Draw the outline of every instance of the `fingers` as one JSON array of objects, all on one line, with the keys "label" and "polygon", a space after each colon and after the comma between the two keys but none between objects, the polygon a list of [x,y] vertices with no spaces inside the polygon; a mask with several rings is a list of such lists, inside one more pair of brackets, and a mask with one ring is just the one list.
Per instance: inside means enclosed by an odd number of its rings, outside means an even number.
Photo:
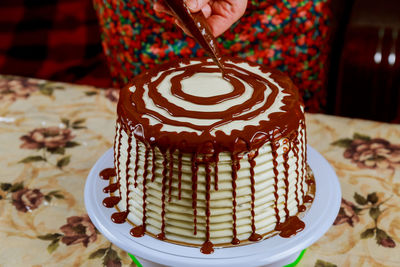
[{"label": "fingers", "polygon": [[211,6],[209,5],[205,5],[201,10],[205,17],[208,18],[211,16],[212,12]]},{"label": "fingers", "polygon": [[210,1],[211,0],[186,0],[186,4],[192,13],[193,12],[197,12],[203,9]]},{"label": "fingers", "polygon": [[212,9],[212,14],[206,19],[209,25],[213,35],[216,37],[220,35],[232,26],[232,24],[236,22],[244,13],[246,9],[247,5],[247,1],[242,0],[232,3],[228,3],[234,0],[224,1],[214,2]]}]

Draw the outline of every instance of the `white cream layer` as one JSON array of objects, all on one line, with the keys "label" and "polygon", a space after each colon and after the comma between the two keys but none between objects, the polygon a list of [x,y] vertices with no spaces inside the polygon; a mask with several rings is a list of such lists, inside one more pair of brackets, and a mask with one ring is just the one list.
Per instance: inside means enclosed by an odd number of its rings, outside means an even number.
[{"label": "white cream layer", "polygon": [[[205,174],[204,165],[200,165],[198,173],[197,200],[197,235],[193,234],[194,230],[192,200],[192,186],[191,155],[184,154],[182,158],[182,171],[181,200],[178,199],[178,154],[174,153],[174,162],[171,201],[168,203],[168,178],[167,180],[165,210],[165,233],[167,239],[194,244],[202,244],[205,240],[206,217],[205,212],[206,202],[205,191]],[[232,192],[232,169],[231,158],[228,153],[220,153],[218,168],[218,192],[214,188],[214,170],[212,166],[210,208],[210,235],[213,244],[230,243],[233,237],[233,222],[232,213],[233,209]],[[117,156],[118,141],[121,140],[119,163],[115,160],[118,175],[120,179],[120,188],[122,199],[117,206],[122,211],[126,210],[126,194],[127,190],[126,167],[128,157],[130,157],[130,163],[128,167],[129,201],[129,212],[128,219],[137,225],[142,225],[143,208],[143,179],[145,151],[144,143],[139,142],[138,186],[134,188],[134,180],[136,156],[136,144],[134,136],[132,140],[131,149],[128,154],[128,134],[122,129],[120,139],[119,132],[121,126],[118,123],[115,147]],[[270,143],[266,143],[259,151],[259,156],[256,157],[255,176],[255,220],[256,234],[266,234],[274,230],[276,225],[275,202],[275,177],[273,169],[273,160]],[[251,233],[251,194],[250,167],[246,154],[240,161],[241,168],[238,172],[236,195],[237,237],[241,240],[248,239]],[[146,230],[155,235],[161,233],[162,177],[162,154],[156,149],[156,180],[151,183],[152,153],[149,153],[146,200]],[[303,195],[301,189],[306,193],[308,188],[305,182],[305,166],[301,166],[302,160],[305,155],[305,141],[304,130],[299,129],[298,141],[299,158],[295,157],[293,151],[289,151],[289,190],[287,206],[291,216],[298,213],[298,206],[302,204]],[[284,210],[285,202],[285,191],[283,157],[283,147],[286,146],[281,139],[277,157],[278,167],[278,210],[282,223],[286,215]],[[296,190],[298,202],[296,201]]]}]

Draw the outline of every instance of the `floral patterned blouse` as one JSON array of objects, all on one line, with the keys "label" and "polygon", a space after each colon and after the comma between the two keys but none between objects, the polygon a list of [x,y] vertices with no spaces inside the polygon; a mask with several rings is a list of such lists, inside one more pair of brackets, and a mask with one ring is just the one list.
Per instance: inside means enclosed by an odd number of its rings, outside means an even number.
[{"label": "floral patterned blouse", "polygon": [[[313,112],[323,111],[326,101],[326,70],[329,48],[329,38],[330,0],[249,0],[247,10],[243,17],[221,36],[218,40],[222,54],[242,57],[255,62],[276,68],[287,73],[298,87],[303,97],[308,111]],[[183,33],[173,22],[172,18],[164,14],[157,13],[152,9],[154,0],[94,0],[96,10],[101,24],[103,48],[106,54],[115,86],[120,87],[126,83],[135,75],[157,64],[179,57],[188,57],[203,56],[205,52],[194,40]]]}]

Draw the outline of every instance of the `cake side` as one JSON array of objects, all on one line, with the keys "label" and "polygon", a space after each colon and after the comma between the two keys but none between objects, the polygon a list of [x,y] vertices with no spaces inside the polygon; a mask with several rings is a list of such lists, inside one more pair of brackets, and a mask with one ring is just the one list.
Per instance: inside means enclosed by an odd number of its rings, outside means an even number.
[{"label": "cake side", "polygon": [[[274,166],[271,144],[267,143],[259,149],[259,155],[255,158],[254,175],[254,225],[256,233],[264,236],[270,234],[275,228],[278,222],[284,222],[288,216],[296,215],[300,206],[304,203],[303,199],[308,190],[303,163],[304,153],[304,135],[300,134],[297,139],[297,147],[285,153],[288,142],[286,138],[278,141],[280,145],[276,152],[276,166]],[[228,152],[219,154],[218,171],[215,172],[215,164],[210,164],[210,214],[209,221],[210,241],[216,245],[221,244],[226,245],[231,243],[234,238],[233,216],[236,216],[236,238],[242,241],[249,239],[253,233],[251,208],[252,202],[252,182],[250,178],[251,166],[249,159],[249,153],[244,153],[243,157],[239,160],[240,168],[237,172],[236,187],[232,182],[232,159]],[[173,152],[172,157],[173,161],[172,173],[170,177],[169,160],[166,167],[167,177],[164,181],[164,187],[165,237],[170,240],[200,245],[204,242],[206,233],[206,187],[207,181],[205,166],[201,164],[197,173],[196,204],[196,221],[194,216],[193,199],[192,155],[188,154],[182,154],[179,164],[179,152]],[[138,153],[134,144],[130,151],[120,150],[120,164],[117,169],[121,178],[120,187],[122,198],[118,205],[119,210],[126,211],[127,203],[126,185],[129,184],[129,211],[128,219],[136,225],[142,225],[144,216],[147,231],[155,236],[161,232],[162,221],[161,214],[163,210],[162,205],[163,172],[165,168],[156,168],[152,178],[153,158],[151,149],[139,141]],[[155,165],[162,166],[164,157],[159,149],[155,148]],[[121,129],[121,148],[127,147],[129,136]],[[129,162],[135,162],[138,154],[138,169],[134,164],[128,164],[128,176],[126,176],[126,165],[129,156]],[[289,165],[287,180],[285,176],[285,154],[288,154],[287,164]],[[236,209],[233,213],[233,191],[236,196]],[[146,207],[144,212],[142,201],[146,201]],[[171,154],[167,152],[167,159],[171,158]],[[274,170],[279,173],[276,178]],[[216,172],[218,175],[217,182],[215,178]]]},{"label": "cake side", "polygon": [[122,89],[118,106],[118,117],[114,148],[115,165],[119,187],[115,193],[121,199],[117,205],[121,212],[114,216],[115,221],[123,222],[126,218],[136,226],[130,234],[140,236],[147,232],[161,239],[201,246],[204,253],[211,252],[213,245],[236,245],[246,240],[257,241],[272,234],[274,230],[285,228],[287,233],[301,230],[302,224],[286,225],[299,211],[303,211],[308,189],[306,181],[306,139],[303,107],[300,102],[296,89],[288,77],[278,71],[241,60],[229,58],[223,60],[227,70],[223,78],[215,65],[204,59],[185,60],[168,63],[137,77],[126,87]]}]

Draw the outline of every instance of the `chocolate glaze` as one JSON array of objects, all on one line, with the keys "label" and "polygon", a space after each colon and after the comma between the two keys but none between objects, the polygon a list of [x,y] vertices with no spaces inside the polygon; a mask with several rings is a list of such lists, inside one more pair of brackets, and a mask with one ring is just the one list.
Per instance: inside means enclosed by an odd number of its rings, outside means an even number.
[{"label": "chocolate glaze", "polygon": [[194,229],[194,235],[197,235],[197,174],[198,170],[197,153],[193,153],[195,154],[192,154],[192,205],[193,211]]},{"label": "chocolate glaze", "polygon": [[182,172],[182,152],[179,151],[178,160],[178,199],[181,200],[181,188]]},{"label": "chocolate glaze", "polygon": [[[137,226],[131,229],[130,234],[135,237],[140,237],[144,236],[145,232],[145,229],[143,225],[139,225],[141,226]],[[162,240],[164,239],[162,238],[158,238]]]},{"label": "chocolate glaze", "polygon": [[311,179],[307,179],[306,182],[308,185],[312,185],[315,184],[315,181]]},{"label": "chocolate glaze", "polygon": [[[294,139],[294,143],[293,150],[294,156],[296,160],[296,170],[295,168],[296,177],[300,177],[299,168],[299,147],[298,149],[299,142],[298,137],[298,133],[296,133]],[[300,205],[300,202],[298,194],[299,187],[298,184],[301,183],[302,179],[299,179],[301,180],[297,182],[295,186],[295,197],[297,205]]]},{"label": "chocolate glaze", "polygon": [[[178,150],[178,199],[181,199],[182,153],[188,153],[192,159],[192,189],[193,233],[197,235],[197,185],[199,165],[204,165],[206,172],[206,240],[200,249],[204,253],[213,253],[213,245],[210,239],[210,215],[211,166],[214,166],[214,190],[218,190],[218,164],[220,151],[231,153],[232,167],[232,226],[233,238],[231,243],[235,245],[240,243],[236,230],[236,187],[237,173],[240,168],[240,160],[246,152],[250,166],[249,176],[251,184],[251,220],[252,232],[248,240],[257,241],[263,237],[256,233],[254,208],[255,194],[254,168],[259,148],[269,142],[272,148],[275,195],[274,204],[277,224],[276,229],[283,236],[302,230],[301,221],[295,216],[290,217],[287,206],[288,196],[288,155],[291,151],[296,159],[300,158],[298,145],[302,146],[302,163],[296,165],[296,173],[300,178],[300,190],[304,196],[303,184],[306,174],[303,170],[301,175],[297,169],[306,167],[306,154],[302,131],[299,144],[297,132],[300,126],[305,132],[304,116],[300,106],[297,90],[288,77],[278,71],[263,67],[260,69],[266,73],[270,73],[270,77],[283,88],[283,93],[290,97],[283,97],[281,111],[267,115],[269,120],[262,121],[256,126],[247,125],[241,130],[233,129],[230,135],[218,130],[213,136],[209,132],[216,127],[234,120],[247,120],[262,113],[273,104],[279,89],[265,78],[241,68],[236,65],[244,61],[231,58],[224,58],[225,71],[224,78],[231,83],[234,90],[224,95],[209,97],[194,97],[183,92],[181,84],[182,80],[200,72],[219,72],[205,59],[195,59],[200,62],[187,66],[181,66],[190,62],[186,59],[168,63],[138,76],[121,91],[117,110],[119,127],[136,139],[136,156],[139,152],[139,141],[146,147],[143,186],[143,218],[142,225],[134,227],[130,233],[134,236],[142,236],[146,230],[146,181],[150,151],[152,155],[151,182],[154,182],[156,169],[162,167],[161,232],[156,237],[165,240],[165,215],[166,195],[171,200],[174,163],[173,151]],[[171,91],[173,95],[187,101],[202,105],[214,105],[227,98],[239,97],[244,91],[244,81],[254,88],[253,93],[248,100],[223,112],[199,112],[189,111],[171,103],[157,91],[157,86],[169,75],[177,71],[182,72],[171,79]],[[163,108],[174,117],[182,116],[196,118],[220,119],[217,123],[209,126],[195,125],[188,122],[169,119],[147,108],[143,99],[145,87],[149,88],[148,95],[156,105]],[[283,154],[285,192],[284,203],[285,218],[280,218],[278,206],[278,171],[277,151],[280,146],[279,141],[283,137],[290,145]],[[192,128],[201,131],[200,135],[194,132],[166,133],[161,128],[163,124]],[[263,106],[244,114],[242,113],[264,100],[264,91],[268,88],[270,93]],[[162,166],[156,163],[156,146],[163,156]],[[119,132],[116,167],[118,171],[121,139],[121,132]],[[148,119],[142,116],[144,113],[161,122],[151,126]],[[138,178],[138,155],[135,162],[135,188]],[[298,186],[296,183],[296,201],[299,206]],[[129,87],[134,87],[134,92],[129,91]],[[303,210],[304,205],[300,205],[299,210]],[[259,66],[252,63],[247,63],[252,66]]]},{"label": "chocolate glaze", "polygon": [[240,242],[238,238],[237,240],[236,220],[236,208],[237,204],[236,199],[236,188],[237,172],[240,168],[240,166],[239,162],[237,158],[237,154],[231,154],[232,168],[232,199],[233,205],[232,216],[233,226],[232,224],[233,230],[233,238],[231,243],[234,244],[239,244]]},{"label": "chocolate glaze", "polygon": [[113,183],[115,184],[110,184],[106,187],[103,190],[104,193],[112,193],[116,191],[118,188],[119,190],[119,184],[117,183]]},{"label": "chocolate glaze", "polygon": [[[273,131],[279,129],[280,136],[288,136],[299,128],[299,121],[304,120],[304,116],[298,103],[299,99],[295,86],[291,82],[289,78],[278,71],[262,67],[263,72],[270,73],[270,77],[276,81],[284,88],[283,92],[292,96],[283,98],[282,112],[277,112],[269,115],[269,120],[261,121],[258,126],[246,125],[243,130],[233,130],[230,135],[218,130],[213,137],[209,131],[220,125],[225,124],[233,120],[247,120],[263,112],[274,103],[279,89],[266,79],[234,65],[244,61],[231,58],[226,58],[225,62],[226,76],[233,79],[234,93],[241,82],[236,77],[246,81],[255,89],[250,99],[239,105],[230,108],[223,112],[201,112],[189,111],[171,103],[157,91],[157,86],[169,74],[183,70],[182,74],[178,75],[172,81],[172,88],[178,88],[183,78],[191,76],[199,72],[217,72],[216,68],[207,68],[213,64],[203,59],[198,59],[200,63],[182,67],[179,63],[189,64],[189,60],[185,59],[168,63],[155,68],[138,76],[121,91],[117,110],[119,121],[126,131],[133,131],[139,124],[146,130],[134,132],[135,138],[145,143],[156,143],[160,149],[168,149],[172,147],[179,149],[182,153],[195,153],[201,145],[211,141],[214,150],[233,152],[237,138],[244,140],[254,149],[261,147],[265,142],[252,143],[257,134],[262,133],[266,135],[268,140],[274,136]],[[216,124],[202,126],[176,120],[172,121],[147,108],[143,98],[145,92],[144,85],[149,86],[149,96],[155,104],[161,106],[173,116],[199,118],[220,119]],[[181,132],[177,134],[166,134],[161,130],[162,124],[169,124],[177,126],[192,128],[201,131],[201,136],[194,132]],[[271,91],[264,106],[252,112],[240,115],[237,114],[261,102],[267,84]],[[219,101],[208,97],[196,97],[204,105],[213,105]],[[142,114],[147,114],[157,119],[161,124],[149,125],[149,120]],[[190,102],[190,97],[180,90],[182,99]],[[153,77],[163,72],[156,80],[149,82]],[[167,138],[168,142],[160,142],[162,137]],[[136,89],[133,93],[128,89],[132,86]],[[236,152],[245,152],[247,147],[242,147],[242,151]],[[247,63],[252,66],[259,66],[252,63]],[[232,63],[228,63],[229,59]]]},{"label": "chocolate glaze", "polygon": [[[139,142],[136,141],[136,145],[135,160],[134,178],[134,186],[136,189],[137,185],[138,173],[139,164],[139,150],[140,150],[139,146]],[[128,148],[128,152],[132,151],[131,150],[131,148]],[[129,144],[130,147],[131,145],[131,143],[127,143]],[[128,162],[129,160],[129,155],[128,157]],[[129,137],[131,138],[131,134]],[[127,171],[128,173],[128,169],[127,167]],[[128,177],[128,176],[129,175],[125,176]]]},{"label": "chocolate glaze", "polygon": [[305,195],[303,199],[304,203],[312,203],[313,199],[314,198],[309,195],[306,195],[306,197]]},{"label": "chocolate glaze", "polygon": [[279,142],[271,142],[272,153],[273,157],[273,162],[274,182],[274,207],[276,220],[276,224],[279,224],[280,222],[280,218],[278,206],[278,199],[279,197],[277,191],[278,193],[278,175],[279,173],[277,169],[278,164],[277,161],[277,150],[279,147]]},{"label": "chocolate glaze", "polygon": [[[129,211],[129,195],[130,191],[129,186],[129,167],[131,160],[132,141],[132,136],[133,135],[129,134],[128,141],[128,154],[127,158],[125,175],[126,179],[126,212],[128,215]],[[135,163],[139,162],[138,161],[139,156],[138,151],[138,142],[135,143],[137,143],[136,147],[136,151],[135,158],[136,158]],[[137,169],[137,165],[136,164],[135,173],[135,188],[136,186],[136,182],[137,172],[136,174]]]},{"label": "chocolate glaze", "polygon": [[173,173],[173,169],[174,161],[173,154],[174,150],[170,149],[169,152],[169,178],[168,191],[169,199],[168,197],[168,202],[171,202],[172,190]]},{"label": "chocolate glaze", "polygon": [[103,169],[99,174],[100,178],[105,180],[109,180],[112,177],[116,176],[116,173],[115,168],[105,168],[107,169]]},{"label": "chocolate glaze", "polygon": [[214,252],[213,243],[209,241],[206,241],[202,246],[200,250],[203,254],[212,254]]},{"label": "chocolate glaze", "polygon": [[205,180],[206,178],[206,208],[205,212],[206,218],[206,240],[202,247],[206,246],[208,247],[203,249],[203,250],[209,252],[208,254],[214,252],[207,248],[209,247],[209,246],[213,247],[213,245],[210,240],[210,214],[211,216],[210,209],[210,200],[211,180],[211,173],[210,164],[209,160],[205,154],[202,161],[205,162],[205,167],[206,175]]},{"label": "chocolate glaze", "polygon": [[[119,135],[118,142],[117,152],[115,156],[114,154],[116,161],[116,167],[115,165],[117,176],[117,183],[120,184],[121,184],[120,181],[121,177],[120,172],[120,154],[121,148],[122,130],[124,128],[120,127],[118,131]],[[119,190],[119,195],[120,199],[122,197],[121,192],[121,190]]]},{"label": "chocolate glaze", "polygon": [[[289,212],[287,204],[288,204],[289,188],[289,172],[288,155],[290,150],[290,146],[288,150],[285,146],[284,148],[284,152],[283,157],[284,163],[283,161],[284,169],[284,173],[285,193],[284,198],[285,196],[284,205],[284,210],[286,215],[285,219],[287,219],[289,216]],[[284,145],[291,144],[289,143],[288,143],[287,139],[284,139],[283,142]]]},{"label": "chocolate glaze", "polygon": [[114,223],[120,224],[125,222],[128,215],[128,212],[124,211],[125,212],[120,212],[114,213],[112,214],[111,219]]},{"label": "chocolate glaze", "polygon": [[143,196],[142,200],[143,202],[142,207],[143,211],[142,218],[142,227],[143,233],[146,229],[146,208],[147,202],[146,204],[147,192],[147,188],[146,188],[148,172],[148,168],[149,160],[148,161],[149,155],[149,147],[146,147],[145,154],[145,160],[143,176]]},{"label": "chocolate glaze", "polygon": [[298,207],[298,211],[300,212],[304,212],[306,210],[306,206],[305,205],[301,205]]},{"label": "chocolate glaze", "polygon": [[254,168],[256,164],[255,159],[258,155],[258,150],[256,150],[256,151],[248,153],[248,160],[250,164],[250,171],[251,191],[251,223],[252,233],[250,237],[249,238],[250,241],[257,241],[261,239],[262,238],[260,234],[255,233],[256,230],[255,225],[255,214],[254,210],[255,204],[255,185],[254,172]]},{"label": "chocolate glaze", "polygon": [[152,152],[152,176],[151,180],[153,183],[155,179],[156,163],[156,156],[155,149],[152,145],[152,150],[151,148]]},{"label": "chocolate glaze", "polygon": [[277,231],[280,231],[279,235],[282,237],[287,238],[288,238],[303,230],[305,226],[305,223],[302,221],[296,216],[291,216],[283,223],[278,224],[276,228]]},{"label": "chocolate glaze", "polygon": [[103,201],[103,205],[108,208],[111,208],[115,206],[119,202],[121,198],[116,196],[109,196],[111,197],[106,197]]},{"label": "chocolate glaze", "polygon": [[161,233],[157,235],[158,238],[162,240],[165,239],[165,201],[166,195],[165,190],[166,192],[166,186],[168,170],[167,164],[168,162],[167,158],[166,153],[165,151],[162,151],[163,159],[163,164],[162,162],[163,167],[162,176],[162,196],[161,200],[162,204],[161,218],[162,220],[161,229]]}]

